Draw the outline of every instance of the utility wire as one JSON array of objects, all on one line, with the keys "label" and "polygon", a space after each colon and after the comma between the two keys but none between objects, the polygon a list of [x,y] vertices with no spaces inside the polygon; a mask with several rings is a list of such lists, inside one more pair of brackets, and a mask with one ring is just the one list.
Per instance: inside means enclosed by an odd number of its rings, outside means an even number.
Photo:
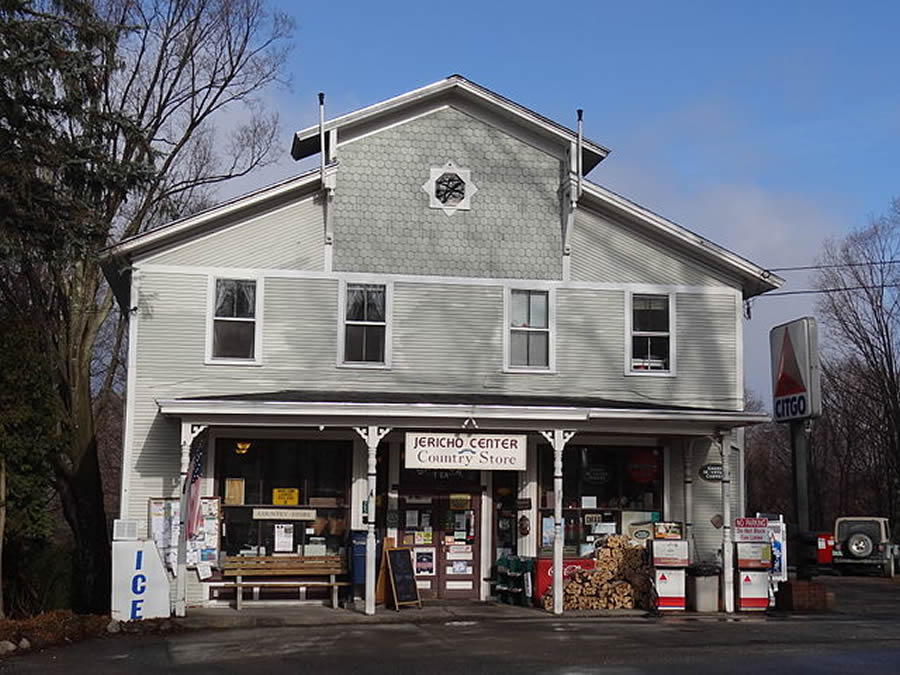
[{"label": "utility wire", "polygon": [[864,262],[844,263],[821,264],[794,266],[776,267],[769,268],[765,271],[772,272],[801,271],[854,267],[874,265],[873,266],[881,265],[896,264],[900,263],[900,259],[891,259],[893,260]]},{"label": "utility wire", "polygon": [[782,291],[765,293],[754,298],[764,298],[778,296],[785,296],[809,294],[818,294],[833,293],[857,290],[877,289],[896,288],[900,288],[900,284],[881,284],[877,285],[864,285],[833,288],[786,291]]}]

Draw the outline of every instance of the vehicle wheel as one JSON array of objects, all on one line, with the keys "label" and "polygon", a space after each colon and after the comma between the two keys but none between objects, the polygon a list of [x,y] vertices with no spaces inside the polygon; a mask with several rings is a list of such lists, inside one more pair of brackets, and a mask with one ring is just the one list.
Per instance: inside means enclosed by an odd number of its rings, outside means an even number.
[{"label": "vehicle wheel", "polygon": [[853,557],[859,559],[865,558],[871,555],[874,549],[874,544],[872,538],[866,534],[858,532],[851,535],[847,540],[845,550]]}]

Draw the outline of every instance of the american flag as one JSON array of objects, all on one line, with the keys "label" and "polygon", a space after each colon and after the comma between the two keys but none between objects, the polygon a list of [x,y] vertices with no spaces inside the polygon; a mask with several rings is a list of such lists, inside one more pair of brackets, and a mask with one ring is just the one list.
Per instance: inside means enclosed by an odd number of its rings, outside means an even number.
[{"label": "american flag", "polygon": [[201,436],[196,439],[192,447],[193,453],[188,481],[185,486],[187,497],[186,521],[185,526],[187,539],[194,537],[200,530],[202,525],[201,508],[201,481],[205,442],[205,438]]}]

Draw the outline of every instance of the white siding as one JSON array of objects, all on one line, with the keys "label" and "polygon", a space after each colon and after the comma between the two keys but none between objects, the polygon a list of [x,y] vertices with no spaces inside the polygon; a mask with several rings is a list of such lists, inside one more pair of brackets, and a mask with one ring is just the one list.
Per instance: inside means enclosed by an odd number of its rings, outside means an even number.
[{"label": "white siding", "polygon": [[324,265],[324,229],[322,208],[315,197],[309,196],[295,202],[268,211],[161,253],[146,259],[154,264],[208,266],[308,270],[322,270]]},{"label": "white siding", "polygon": [[[693,454],[693,528],[695,544],[695,559],[699,561],[706,560],[716,560],[721,550],[722,540],[722,530],[714,527],[711,522],[712,517],[723,514],[721,494],[722,488],[721,482],[709,482],[699,478],[699,470],[706,463],[720,463],[719,448],[707,439],[699,439],[694,443]],[[684,521],[683,476],[684,450],[691,439],[679,439],[672,446],[670,478],[670,513],[665,517],[672,520]],[[731,491],[731,519],[741,516],[741,498],[739,492],[738,451],[734,450],[730,453],[732,474]]]},{"label": "white siding", "polygon": [[575,223],[571,236],[571,279],[581,281],[620,282],[631,283],[706,285],[728,285],[739,289],[740,283],[725,274],[701,263],[651,235],[637,226],[628,226],[609,217],[581,208],[576,213]]}]

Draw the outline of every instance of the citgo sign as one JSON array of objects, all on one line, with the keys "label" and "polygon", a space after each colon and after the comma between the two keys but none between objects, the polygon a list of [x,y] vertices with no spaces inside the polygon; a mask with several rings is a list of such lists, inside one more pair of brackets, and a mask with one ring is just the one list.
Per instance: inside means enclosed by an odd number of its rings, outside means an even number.
[{"label": "citgo sign", "polygon": [[814,318],[806,317],[773,328],[770,333],[770,349],[772,369],[773,393],[773,412],[775,421],[800,420],[821,415],[821,399],[817,337],[817,326]]}]

